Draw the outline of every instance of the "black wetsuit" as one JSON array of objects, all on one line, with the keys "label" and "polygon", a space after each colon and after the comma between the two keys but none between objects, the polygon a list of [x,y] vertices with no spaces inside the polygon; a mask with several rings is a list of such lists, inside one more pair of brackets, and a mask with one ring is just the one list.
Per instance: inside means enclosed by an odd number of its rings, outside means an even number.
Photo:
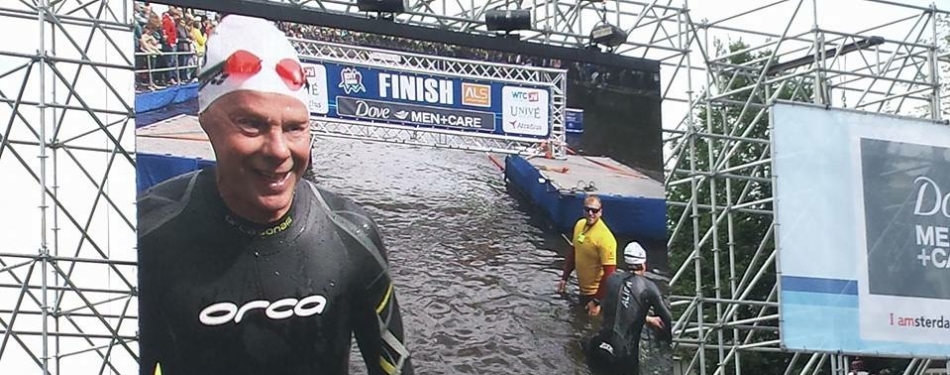
[{"label": "black wetsuit", "polygon": [[[652,281],[631,272],[618,271],[610,275],[606,282],[605,298],[600,310],[604,320],[600,331],[592,337],[587,349],[591,360],[591,366],[599,373],[621,375],[619,374],[639,375],[639,345],[642,331],[650,308],[661,318],[664,328],[660,335],[668,341],[671,337],[671,313],[662,299],[660,291]],[[614,362],[605,359],[603,348],[599,347],[601,340],[605,340],[610,344]]]},{"label": "black wetsuit", "polygon": [[318,188],[304,179],[298,184],[290,213],[273,224],[261,227],[239,219],[227,209],[217,192],[213,168],[171,179],[150,189],[139,201],[139,306],[141,374],[154,375],[159,364],[163,375],[204,374],[245,374],[278,375],[347,374],[353,333],[371,374],[411,374],[413,370],[403,343],[403,328],[395,293],[388,271],[386,255],[375,224],[357,204]]}]

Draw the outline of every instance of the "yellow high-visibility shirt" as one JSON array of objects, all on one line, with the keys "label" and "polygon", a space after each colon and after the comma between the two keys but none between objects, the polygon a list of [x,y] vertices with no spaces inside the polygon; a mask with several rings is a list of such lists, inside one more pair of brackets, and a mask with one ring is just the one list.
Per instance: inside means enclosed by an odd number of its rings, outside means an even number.
[{"label": "yellow high-visibility shirt", "polygon": [[575,267],[582,295],[596,295],[603,272],[603,265],[616,265],[616,241],[612,233],[602,219],[598,219],[592,226],[585,231],[586,219],[582,218],[575,224],[572,243],[575,254]]}]

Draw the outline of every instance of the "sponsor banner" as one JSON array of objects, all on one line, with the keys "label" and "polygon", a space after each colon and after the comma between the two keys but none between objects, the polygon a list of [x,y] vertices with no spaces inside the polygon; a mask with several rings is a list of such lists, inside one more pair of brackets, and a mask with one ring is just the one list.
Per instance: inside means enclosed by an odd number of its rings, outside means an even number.
[{"label": "sponsor banner", "polygon": [[327,79],[326,70],[323,65],[315,64],[303,64],[303,67],[309,92],[309,109],[311,113],[322,115],[327,115],[329,112],[329,98],[327,88]]},{"label": "sponsor banner", "polygon": [[314,114],[335,118],[353,118],[403,126],[429,127],[528,137],[544,138],[549,136],[553,122],[550,115],[552,103],[549,88],[541,86],[515,85],[480,79],[467,79],[427,73],[412,73],[389,69],[382,69],[350,64],[308,61],[304,65],[310,92],[310,110]]},{"label": "sponsor banner", "polygon": [[[932,139],[914,139],[902,136],[896,137],[869,129],[856,130],[851,146],[853,166],[861,172],[854,184],[861,183],[854,200],[856,224],[859,294],[859,304],[868,307],[860,309],[860,330],[862,338],[934,344],[950,344],[950,326],[943,315],[950,309],[950,265],[948,261],[950,216],[948,206],[950,183],[950,148],[944,147],[950,143],[934,144]],[[950,135],[950,131],[945,127],[938,134]]]},{"label": "sponsor banner", "polygon": [[825,351],[861,355],[884,355],[944,358],[950,347],[950,205],[950,127],[917,120],[874,114],[779,103],[772,109],[777,236],[781,290],[780,302],[782,346],[792,350]]},{"label": "sponsor banner", "polygon": [[505,133],[544,136],[548,134],[550,125],[549,120],[549,111],[550,101],[548,91],[537,89],[520,87],[504,86],[502,92],[502,101],[503,113],[502,120]]},{"label": "sponsor banner", "polygon": [[486,112],[443,108],[356,98],[337,96],[337,112],[340,117],[393,123],[437,126],[464,129],[494,130],[494,114]]},{"label": "sponsor banner", "polygon": [[859,143],[862,167],[868,274],[869,294],[950,300],[950,263],[947,259],[950,242],[948,231],[950,220],[950,148],[862,137]]},{"label": "sponsor banner", "polygon": [[566,133],[584,133],[584,111],[580,109],[567,108],[565,115]]}]

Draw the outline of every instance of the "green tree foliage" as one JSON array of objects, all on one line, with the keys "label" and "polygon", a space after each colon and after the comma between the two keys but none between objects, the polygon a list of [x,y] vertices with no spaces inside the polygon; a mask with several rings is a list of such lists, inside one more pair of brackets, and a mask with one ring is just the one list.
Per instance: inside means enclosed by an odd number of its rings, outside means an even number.
[{"label": "green tree foliage", "polygon": [[[772,196],[771,167],[769,163],[726,172],[718,171],[769,159],[769,116],[760,110],[773,99],[811,102],[814,87],[807,77],[785,81],[781,84],[761,85],[755,90],[739,90],[755,86],[770,57],[771,51],[744,51],[749,47],[740,40],[724,46],[717,42],[717,56],[730,55],[724,64],[713,65],[711,79],[716,88],[709,96],[728,94],[696,109],[693,120],[695,131],[706,134],[694,137],[694,152],[690,154],[686,136],[680,142],[685,149],[681,152],[671,181],[686,181],[672,185],[666,190],[669,202],[690,202],[694,198],[692,186],[688,179],[691,168],[697,171],[696,199],[700,207],[697,219],[698,240],[708,237],[698,250],[701,285],[698,292],[705,298],[737,299],[744,293],[747,300],[765,301],[773,291],[775,280],[774,260],[768,260],[774,248],[773,236],[769,234],[773,215],[766,213],[732,211],[732,229],[734,242],[730,242],[728,221],[722,214],[723,206],[759,202],[744,208],[771,212],[772,204],[766,200]],[[694,222],[691,208],[669,204],[668,217],[670,228],[678,228],[670,247],[673,270],[694,259]],[[743,373],[756,374],[782,373],[791,355],[785,354],[743,352],[740,358]],[[697,296],[695,265],[693,261],[672,287],[671,294],[679,296]],[[736,320],[778,313],[776,307],[742,306],[735,312]],[[778,339],[778,333],[773,330],[756,330],[749,343]],[[737,338],[729,328],[722,331],[727,342],[746,342],[748,330],[742,330]],[[708,303],[703,308],[704,322],[716,321],[717,313],[715,305]],[[719,361],[718,350],[706,350],[706,365],[713,369]],[[757,270],[767,263],[765,273],[750,287]],[[730,274],[730,245],[733,249],[735,272]],[[688,315],[692,327],[696,326],[697,314],[695,310]],[[692,358],[692,352],[685,350],[679,354],[686,362]],[[739,137],[756,140],[751,142],[729,140],[725,137]],[[721,218],[714,236],[711,228],[716,218]],[[758,324],[777,327],[777,321],[769,320]],[[676,316],[682,316],[687,307],[677,306]],[[714,332],[705,342],[716,343]],[[728,367],[733,373],[734,361],[730,358]],[[729,176],[749,176],[750,180]],[[719,282],[718,295],[716,285],[717,277]]]},{"label": "green tree foliage", "polygon": [[[740,40],[725,45],[716,41],[716,56],[729,55],[725,64],[713,65],[711,80],[716,89],[708,96],[719,97],[694,111],[693,123],[697,134],[694,138],[694,151],[690,154],[686,136],[672,145],[674,152],[681,151],[666,195],[669,202],[691,202],[694,193],[689,178],[691,169],[696,171],[696,200],[699,205],[696,232],[702,244],[694,255],[694,223],[691,206],[668,205],[668,223],[670,228],[678,228],[670,245],[671,266],[676,270],[689,261],[688,270],[671,285],[671,294],[675,296],[700,296],[707,298],[737,299],[744,294],[747,301],[777,301],[775,259],[768,260],[774,249],[774,234],[770,234],[772,203],[767,199],[772,196],[771,163],[721,173],[725,169],[769,159],[769,115],[760,110],[774,100],[813,102],[814,84],[811,75],[767,85],[761,85],[755,90],[740,90],[756,85],[772,51],[745,51],[749,47]],[[791,353],[743,352],[740,359],[743,374],[782,374],[792,357]],[[862,358],[866,369],[875,374],[900,374],[908,363],[908,359]],[[752,339],[747,338],[749,329],[742,329],[737,338],[730,327],[721,331],[726,342],[753,343],[780,339],[776,330],[756,330]],[[738,320],[777,314],[777,307],[742,306],[734,313]],[[746,208],[764,212],[732,211],[733,243],[729,241],[729,226],[721,211],[724,206],[750,203]],[[719,349],[706,349],[705,354],[708,373],[712,374],[719,361]],[[715,321],[718,313],[714,304],[706,303],[703,308],[704,324]],[[940,22],[944,48],[950,41],[950,21],[944,19]],[[696,351],[683,348],[676,354],[688,363]],[[753,287],[747,287],[764,263],[766,268]],[[696,327],[697,311],[687,314],[690,328]],[[695,260],[698,256],[701,286],[697,292]],[[682,304],[674,309],[674,316],[680,317],[688,311]],[[773,319],[756,324],[777,329],[778,322]],[[734,359],[727,359],[726,373],[735,373]],[[950,78],[941,77],[942,91],[950,86]],[[757,141],[737,141],[715,136],[740,137]],[[717,331],[704,340],[709,344],[716,343]],[[730,274],[730,245],[735,266],[734,274]],[[806,360],[799,360],[794,373],[801,370]],[[717,232],[710,229],[719,216]],[[941,72],[945,76],[950,68],[942,67]],[[826,363],[821,373],[830,373]],[[686,339],[697,337],[691,333]],[[729,349],[723,349],[724,358]],[[714,259],[718,253],[718,266]],[[727,314],[725,308],[719,314]]]}]

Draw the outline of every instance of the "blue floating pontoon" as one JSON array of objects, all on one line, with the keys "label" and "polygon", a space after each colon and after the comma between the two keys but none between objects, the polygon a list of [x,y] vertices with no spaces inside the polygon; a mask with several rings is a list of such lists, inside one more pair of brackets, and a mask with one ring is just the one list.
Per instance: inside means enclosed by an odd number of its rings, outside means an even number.
[{"label": "blue floating pontoon", "polygon": [[582,217],[583,200],[589,194],[595,194],[601,197],[603,208],[603,219],[616,237],[648,241],[663,241],[667,238],[665,192],[662,183],[609,158],[572,155],[563,160],[538,157],[526,158],[512,154],[505,159],[505,175],[508,183],[525,196],[546,214],[559,233],[569,234],[577,220]]}]

